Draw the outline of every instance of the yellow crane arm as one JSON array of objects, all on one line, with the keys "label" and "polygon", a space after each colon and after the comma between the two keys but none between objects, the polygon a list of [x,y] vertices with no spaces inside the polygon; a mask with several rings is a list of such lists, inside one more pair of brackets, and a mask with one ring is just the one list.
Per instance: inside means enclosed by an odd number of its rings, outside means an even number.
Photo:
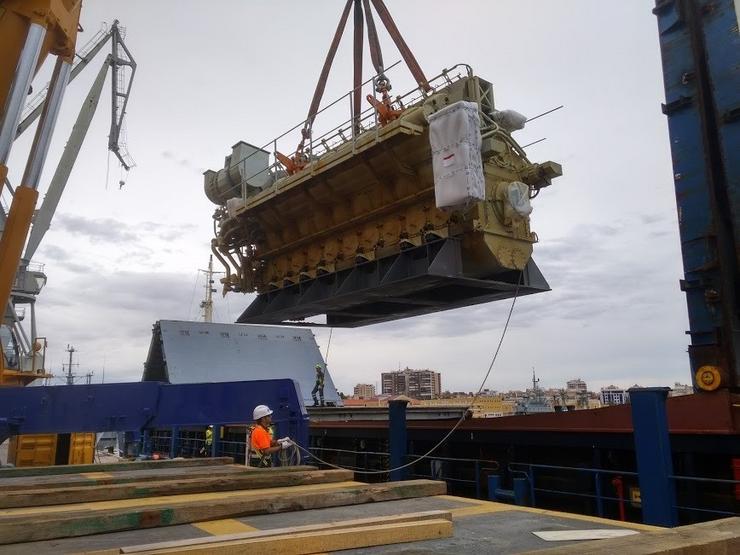
[{"label": "yellow crane arm", "polygon": [[[20,186],[16,189],[0,240],[0,314],[4,316],[22,252],[29,230],[38,195],[37,187],[69,75],[74,55],[82,0],[0,0],[0,73],[0,188],[4,187],[8,171],[7,162],[16,132],[22,108],[33,77],[49,53],[58,56],[48,95]],[[0,372],[5,361],[0,356]]]}]

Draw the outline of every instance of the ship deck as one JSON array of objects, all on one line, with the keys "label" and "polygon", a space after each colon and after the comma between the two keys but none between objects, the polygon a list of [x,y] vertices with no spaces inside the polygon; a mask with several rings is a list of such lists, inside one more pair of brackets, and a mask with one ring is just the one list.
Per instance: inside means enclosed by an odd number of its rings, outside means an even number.
[{"label": "ship deck", "polygon": [[[350,471],[293,467],[286,469],[250,470],[222,459],[169,462],[167,467],[157,468],[157,463],[104,465],[104,472],[70,473],[71,468],[16,469],[5,478],[0,471],[0,554],[96,553],[110,555],[122,553],[229,553],[255,549],[254,540],[263,541],[256,551],[268,553],[316,553],[330,550],[345,553],[520,553],[559,547],[586,553],[594,544],[605,548],[613,542],[635,541],[651,546],[671,531],[639,524],[446,495],[444,483],[425,480],[371,484],[354,481]],[[738,541],[740,519],[730,519],[691,538],[718,541]],[[572,536],[592,533],[624,535],[594,543],[574,540]],[[534,532],[569,532],[571,540],[545,541]],[[297,534],[305,538],[305,543],[286,550],[282,542]],[[422,529],[433,531],[423,538]]]}]

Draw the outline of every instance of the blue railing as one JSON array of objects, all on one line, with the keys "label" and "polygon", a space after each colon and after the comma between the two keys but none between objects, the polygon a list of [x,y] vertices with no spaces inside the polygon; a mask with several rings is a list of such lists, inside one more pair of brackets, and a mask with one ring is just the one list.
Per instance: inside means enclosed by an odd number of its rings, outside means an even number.
[{"label": "blue railing", "polygon": [[[617,497],[604,494],[603,477],[610,476],[622,480],[626,477],[633,478],[636,486],[638,482],[638,476],[636,472],[551,465],[519,463],[511,463],[507,469],[514,474],[520,474],[526,477],[529,487],[529,504],[536,507],[538,494],[546,494],[595,500],[595,513],[600,517],[605,517],[604,502],[616,502],[620,508],[620,516],[624,518],[624,503],[629,502],[636,506],[631,500],[626,498],[623,494]],[[561,472],[574,472],[592,475],[592,493],[554,489],[537,486],[537,471],[549,471],[547,470]]]},{"label": "blue railing", "polygon": [[[603,494],[603,477],[610,476],[621,479],[630,478],[630,482],[639,488],[639,476],[637,472],[576,467],[519,463],[511,463],[508,468],[510,472],[526,477],[528,484],[530,497],[527,503],[533,506],[537,506],[539,494],[554,495],[578,498],[593,499],[595,503],[595,513],[601,517],[605,516],[604,502],[615,502],[622,506],[620,517],[624,519],[624,505],[628,504],[635,509],[641,509],[641,502],[639,498],[633,499],[625,497],[623,493],[617,497]],[[581,492],[542,487],[538,487],[538,476],[541,480],[547,470],[561,472],[575,472],[591,475],[593,480],[592,492]],[[732,486],[732,490],[723,495],[728,499],[737,501],[735,491],[740,481],[736,480],[686,476],[670,476],[679,495],[683,493],[678,487],[679,482],[688,482]],[[678,510],[689,512],[715,515],[719,517],[734,516],[740,516],[740,512],[731,510],[692,506],[677,503],[673,506]],[[622,486],[626,489],[628,481],[623,481]]]},{"label": "blue railing", "polygon": [[[326,459],[325,453],[334,453],[336,456],[334,461],[327,461],[342,467],[357,471],[381,471],[389,469],[388,462],[390,454],[386,452],[364,451],[358,451],[342,449],[317,447],[309,447],[309,451],[316,452],[319,459]],[[384,463],[372,464],[371,459],[381,459]],[[358,466],[357,457],[361,457],[363,464]],[[349,458],[345,455],[351,455]]]},{"label": "blue railing", "polygon": [[740,480],[721,479],[690,476],[680,476],[672,475],[670,477],[676,487],[677,499],[684,493],[678,486],[679,483],[689,484],[696,483],[704,485],[706,484],[723,486],[727,486],[731,491],[727,497],[734,500],[733,507],[736,510],[722,510],[715,508],[710,509],[703,507],[694,507],[683,505],[678,502],[674,505],[677,510],[682,511],[698,513],[706,513],[716,515],[720,517],[725,517],[740,516],[740,499],[737,497],[740,492]]},{"label": "blue railing", "polygon": [[[627,508],[635,520],[635,511],[642,512],[641,498],[625,494],[631,488],[639,489],[639,476],[637,472],[629,471],[523,463],[510,463],[506,470],[514,477],[518,476],[526,479],[530,499],[518,500],[531,506],[544,506],[548,503],[543,497],[552,496],[593,501],[592,510],[583,512],[609,518],[617,517],[628,521]],[[688,521],[707,520],[709,516],[721,517],[740,516],[736,491],[740,489],[740,480],[675,475],[670,477],[676,489],[678,499],[688,496],[693,500],[691,504],[676,502],[675,509],[686,514]],[[464,487],[469,492],[473,491],[476,498],[483,498],[488,476],[500,474],[499,462],[493,460],[466,458],[429,456],[409,468],[409,477],[442,480],[449,484]],[[360,451],[315,446],[309,449],[320,458],[342,467],[357,471],[389,471],[390,453],[377,451]],[[205,443],[204,432],[199,430],[177,430],[177,455],[196,457]],[[694,506],[701,497],[691,489],[690,484],[713,485],[729,489],[718,494],[729,502],[727,507]],[[216,441],[216,455],[231,456],[238,462],[243,462],[245,442],[228,437]],[[578,482],[584,486],[582,492],[546,486],[547,480],[563,479],[563,473],[575,473],[590,476],[589,482]],[[168,453],[172,444],[171,430],[158,430],[150,439],[154,451]],[[379,480],[388,480],[388,474],[377,474]],[[406,460],[412,461],[420,456],[408,454]],[[607,510],[607,504],[616,504],[617,510]],[[609,494],[610,485],[617,494]]]},{"label": "blue railing", "polygon": [[[483,498],[482,484],[485,479],[484,474],[487,473],[491,474],[499,471],[499,465],[497,461],[493,460],[431,456],[417,463],[412,466],[411,476],[419,478],[427,478],[441,480],[450,483],[465,484],[475,488],[475,497],[479,499]],[[457,475],[444,474],[444,470],[447,465],[439,463],[454,463],[457,465],[471,465],[474,478],[464,478],[458,477],[461,472]],[[428,464],[430,473],[426,474],[415,471],[418,464]],[[411,454],[406,457],[412,461],[420,456]]]},{"label": "blue railing", "polygon": [[[476,498],[483,498],[483,485],[486,472],[492,473],[499,471],[499,463],[493,460],[432,456],[428,456],[410,467],[409,476],[415,478],[427,478],[445,481],[449,484],[462,484],[474,489]],[[380,471],[389,469],[390,452],[358,451],[342,449],[315,447],[311,447],[309,451],[316,452],[319,457],[324,458],[323,453],[330,453],[336,456],[335,461],[326,461],[357,471]],[[458,469],[463,465],[470,465],[473,477],[462,477],[465,471],[459,472],[454,475],[444,473],[446,467],[445,463],[454,463]],[[420,464],[428,465],[428,472],[416,470]],[[414,461],[419,455],[410,454],[406,456],[409,462]],[[358,465],[358,456],[362,461],[362,465]],[[381,475],[387,480],[387,475]]]}]

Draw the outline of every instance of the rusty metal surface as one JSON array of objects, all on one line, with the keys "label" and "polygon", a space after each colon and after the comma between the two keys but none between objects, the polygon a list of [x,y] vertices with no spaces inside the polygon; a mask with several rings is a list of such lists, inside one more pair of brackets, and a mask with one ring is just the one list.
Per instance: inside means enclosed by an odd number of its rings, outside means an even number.
[{"label": "rusty metal surface", "polygon": [[[596,409],[557,413],[536,414],[485,419],[472,419],[462,424],[460,431],[466,431],[608,433],[632,433],[631,407],[626,405]],[[669,398],[667,404],[669,427],[671,434],[703,434],[740,435],[740,395],[723,391],[712,394],[700,394]],[[343,428],[384,429],[388,426],[387,421],[356,420],[348,421],[330,421],[323,418],[321,422],[311,422],[310,428]],[[422,420],[411,420],[407,422],[408,429],[449,430],[457,420]]]}]

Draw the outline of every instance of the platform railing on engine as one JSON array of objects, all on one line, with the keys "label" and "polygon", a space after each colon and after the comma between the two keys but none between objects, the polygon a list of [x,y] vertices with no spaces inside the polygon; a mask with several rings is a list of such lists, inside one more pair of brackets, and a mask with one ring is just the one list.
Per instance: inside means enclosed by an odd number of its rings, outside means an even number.
[{"label": "platform railing on engine", "polygon": [[[302,153],[308,156],[309,168],[313,169],[317,161],[326,154],[336,150],[348,143],[352,143],[354,149],[359,138],[369,131],[375,132],[377,141],[380,127],[376,110],[371,106],[360,113],[359,118],[355,118],[352,101],[353,89],[317,111],[315,118],[337,105],[346,102],[350,105],[350,118],[316,137],[309,133],[307,149]],[[276,177],[272,187],[277,187],[278,180],[285,176],[284,166],[277,160],[276,154],[282,141],[288,140],[293,141],[296,137],[296,132],[304,126],[308,120],[304,119],[254,152],[237,161],[231,161],[231,166],[242,164],[260,152],[264,152],[270,149],[271,163],[265,168],[242,179],[241,183],[233,187],[234,192],[240,187],[242,199],[246,201],[247,183],[268,173]],[[468,64],[458,63],[428,80],[431,89],[427,91],[423,87],[418,86],[395,98],[392,102],[405,107],[414,106],[431,94],[463,78],[473,76],[473,70]],[[361,84],[361,88],[376,81],[379,75],[375,75]],[[297,153],[291,146],[287,157],[294,157]],[[387,68],[386,73],[402,62],[399,60]]]}]

